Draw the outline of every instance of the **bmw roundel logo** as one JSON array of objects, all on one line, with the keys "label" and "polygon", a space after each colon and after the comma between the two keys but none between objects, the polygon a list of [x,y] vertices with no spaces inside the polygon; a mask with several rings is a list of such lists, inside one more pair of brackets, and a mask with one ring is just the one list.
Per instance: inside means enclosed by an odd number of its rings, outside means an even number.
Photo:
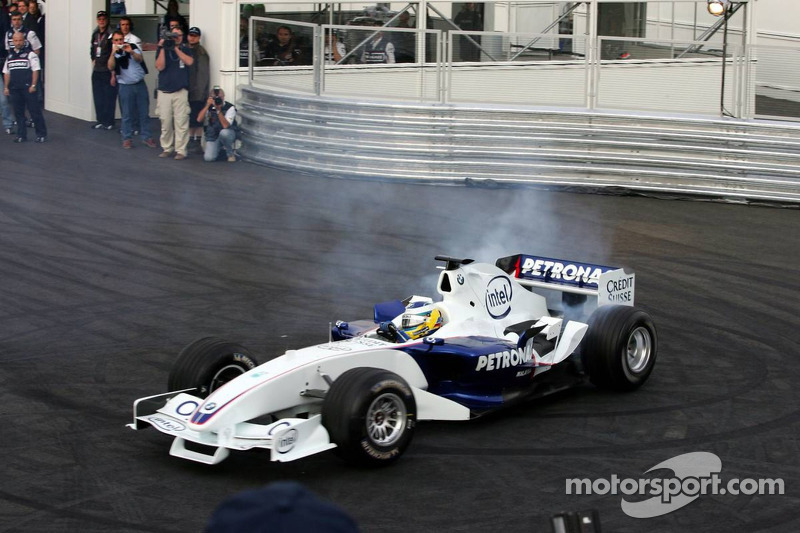
[{"label": "bmw roundel logo", "polygon": [[464,277],[462,274],[458,274],[456,279],[459,285],[463,285],[465,280],[464,281]]}]

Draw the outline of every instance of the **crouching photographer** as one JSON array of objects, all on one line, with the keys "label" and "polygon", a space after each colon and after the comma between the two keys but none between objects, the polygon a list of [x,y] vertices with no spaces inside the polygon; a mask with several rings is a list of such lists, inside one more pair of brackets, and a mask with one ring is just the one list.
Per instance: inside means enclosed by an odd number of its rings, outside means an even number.
[{"label": "crouching photographer", "polygon": [[236,114],[236,107],[224,100],[225,94],[221,88],[214,87],[204,107],[197,116],[197,121],[205,124],[204,128],[206,140],[206,145],[203,159],[208,162],[216,161],[220,153],[220,143],[226,153],[228,162],[235,162],[234,144],[236,140],[238,129],[235,122]]}]

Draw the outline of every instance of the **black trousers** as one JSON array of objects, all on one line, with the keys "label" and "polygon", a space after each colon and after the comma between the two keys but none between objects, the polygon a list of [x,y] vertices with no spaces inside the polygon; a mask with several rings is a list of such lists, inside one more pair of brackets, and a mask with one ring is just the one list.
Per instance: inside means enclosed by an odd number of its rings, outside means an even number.
[{"label": "black trousers", "polygon": [[17,136],[23,139],[27,139],[27,129],[25,123],[25,110],[27,109],[31,119],[34,123],[36,135],[38,137],[47,137],[47,130],[39,98],[38,91],[30,94],[28,86],[21,88],[9,88],[9,100],[14,112],[17,123]]},{"label": "black trousers", "polygon": [[117,95],[117,87],[110,84],[111,78],[111,71],[101,72],[93,71],[92,76],[92,84],[94,104],[95,108],[97,121],[102,124],[108,126],[114,124],[114,119]]}]

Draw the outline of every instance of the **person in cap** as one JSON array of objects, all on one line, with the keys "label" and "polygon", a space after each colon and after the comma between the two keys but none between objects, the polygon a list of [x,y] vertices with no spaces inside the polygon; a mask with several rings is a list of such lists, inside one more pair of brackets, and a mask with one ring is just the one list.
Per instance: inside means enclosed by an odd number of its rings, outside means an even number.
[{"label": "person in cap", "polygon": [[112,51],[111,32],[109,28],[109,19],[106,11],[101,10],[96,13],[97,25],[91,37],[90,56],[93,66],[92,77],[92,90],[97,122],[91,127],[95,129],[113,130],[114,126],[114,118],[116,106],[117,94],[116,80],[114,72],[108,68],[108,61]]},{"label": "person in cap", "polygon": [[198,122],[205,125],[206,145],[203,158],[207,162],[217,161],[221,147],[224,151],[228,162],[236,162],[235,146],[238,130],[236,123],[236,108],[229,102],[225,101],[225,94],[223,89],[215,86],[209,95],[204,107],[200,111],[196,117]]},{"label": "person in cap", "polygon": [[298,482],[273,482],[262,489],[244,491],[234,495],[221,503],[216,509],[207,523],[205,533],[292,533],[303,532],[326,533],[355,533],[359,531],[356,522],[339,507],[318,497]]},{"label": "person in cap", "polygon": [[200,143],[203,132],[203,124],[197,120],[198,115],[205,105],[210,88],[210,58],[208,52],[200,43],[202,33],[198,27],[191,27],[188,32],[187,37],[188,44],[194,55],[194,62],[189,69],[189,104],[190,108],[189,129],[189,144],[186,151],[200,154],[204,151]]},{"label": "person in cap", "polygon": [[157,107],[161,125],[160,143],[163,150],[159,157],[165,158],[174,156],[175,161],[186,159],[189,134],[189,116],[190,112],[188,96],[189,80],[189,68],[194,62],[193,50],[183,41],[183,31],[177,27],[170,36],[166,36],[159,41],[156,55],[155,66],[159,72],[158,77]]}]

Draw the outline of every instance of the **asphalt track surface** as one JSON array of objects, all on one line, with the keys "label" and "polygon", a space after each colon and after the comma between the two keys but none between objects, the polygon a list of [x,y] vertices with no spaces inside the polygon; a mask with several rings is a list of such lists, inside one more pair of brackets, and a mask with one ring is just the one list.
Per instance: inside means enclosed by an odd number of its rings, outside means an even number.
[{"label": "asphalt track surface", "polygon": [[[117,133],[90,131],[87,123],[48,113],[49,143],[13,145],[10,137],[0,139],[0,297],[0,411],[3,466],[0,476],[0,532],[199,532],[213,509],[226,496],[278,480],[297,480],[346,509],[367,532],[452,531],[549,532],[549,516],[561,510],[597,509],[606,532],[738,531],[800,531],[800,366],[798,344],[800,289],[800,211],[792,209],[504,188],[441,187],[332,179],[251,165],[164,160],[143,146],[123,152]],[[200,336],[217,335],[240,341],[260,355],[326,341],[329,321],[370,317],[372,303],[416,293],[434,296],[435,254],[490,260],[516,251],[628,267],[637,271],[637,303],[655,318],[661,343],[658,362],[649,383],[633,394],[603,393],[588,386],[470,423],[421,423],[406,455],[393,467],[376,470],[354,469],[329,452],[292,463],[271,463],[264,452],[235,453],[214,468],[169,457],[169,437],[152,430],[134,432],[126,428],[133,399],[164,391],[171,362],[184,345]],[[722,480],[780,478],[786,483],[784,495],[705,495],[671,514],[635,520],[621,511],[621,495],[566,495],[566,478],[599,479],[653,477],[645,471],[678,454],[711,451],[722,459]]]}]

